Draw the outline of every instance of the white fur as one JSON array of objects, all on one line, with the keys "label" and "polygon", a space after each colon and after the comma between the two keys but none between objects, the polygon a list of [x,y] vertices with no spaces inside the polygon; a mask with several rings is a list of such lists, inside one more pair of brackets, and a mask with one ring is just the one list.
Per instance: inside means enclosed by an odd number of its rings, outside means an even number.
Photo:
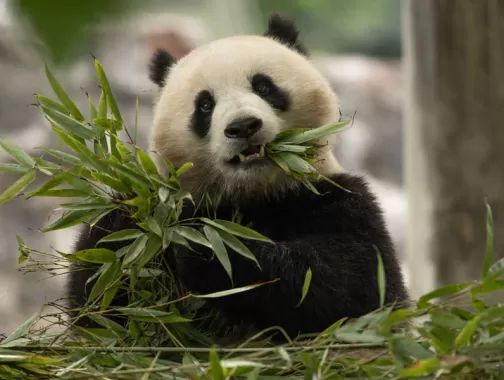
[{"label": "white fur", "polygon": [[[229,166],[226,162],[245,148],[244,142],[227,138],[224,133],[225,126],[239,118],[253,116],[263,119],[263,128],[252,138],[252,143],[259,145],[269,143],[280,131],[290,128],[311,128],[338,121],[340,116],[338,100],[327,81],[309,60],[285,46],[271,39],[261,36],[235,36],[214,41],[192,51],[171,68],[156,105],[149,149],[155,153],[153,157],[162,166],[160,156],[166,156],[176,167],[191,161],[194,165],[182,179],[183,186],[197,197],[207,190],[238,198],[275,194],[298,184],[275,165],[242,168]],[[291,100],[291,108],[286,112],[280,112],[272,108],[268,103],[252,92],[250,80],[255,73],[269,74],[276,85],[288,92]],[[195,97],[202,90],[210,90],[216,102],[209,134],[201,140],[189,127]],[[320,162],[315,167],[326,176],[342,170],[332,153],[333,137],[317,142],[326,146],[319,153]]]}]

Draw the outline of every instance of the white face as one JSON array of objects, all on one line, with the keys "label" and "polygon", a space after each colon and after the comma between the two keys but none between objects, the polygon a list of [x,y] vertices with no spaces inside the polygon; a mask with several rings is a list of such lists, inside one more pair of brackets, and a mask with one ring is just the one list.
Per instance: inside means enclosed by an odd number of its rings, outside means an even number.
[{"label": "white face", "polygon": [[[267,158],[263,157],[264,145],[272,141],[280,131],[291,128],[311,128],[338,121],[340,116],[337,99],[326,80],[304,56],[271,39],[260,36],[236,36],[215,41],[192,51],[171,68],[155,109],[154,124],[151,136],[150,150],[169,158],[176,167],[191,161],[195,166],[184,174],[183,185],[195,194],[207,190],[213,190],[235,198],[239,198],[277,192],[294,185],[295,181]],[[332,141],[326,141],[327,146],[320,154],[319,169],[327,174],[340,169],[332,153]]]}]

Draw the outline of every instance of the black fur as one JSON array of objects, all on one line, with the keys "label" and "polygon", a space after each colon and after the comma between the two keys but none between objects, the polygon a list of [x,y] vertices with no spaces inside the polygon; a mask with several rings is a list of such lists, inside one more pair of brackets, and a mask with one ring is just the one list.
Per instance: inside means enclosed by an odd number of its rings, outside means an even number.
[{"label": "black fur", "polygon": [[299,31],[293,21],[285,18],[276,13],[275,13],[269,18],[267,31],[265,32],[264,36],[273,38],[279,42],[295,50],[303,55],[308,56],[308,52],[298,39],[299,35]]},{"label": "black fur", "polygon": [[[360,177],[340,173],[331,179],[354,193],[348,193],[326,182],[317,183],[316,188],[325,195],[316,195],[303,188],[291,192],[276,200],[261,200],[239,205],[244,224],[252,223],[251,227],[272,239],[276,244],[247,240],[241,240],[258,258],[262,271],[251,261],[229,250],[236,287],[277,279],[280,281],[249,291],[211,301],[211,305],[224,313],[232,323],[254,326],[261,329],[273,326],[281,326],[290,334],[320,332],[342,317],[358,317],[379,307],[379,292],[377,282],[377,250],[381,253],[386,275],[386,303],[405,301],[408,297],[390,236],[385,226],[381,211],[364,180]],[[189,251],[179,252],[176,271],[189,291],[196,293],[210,293],[230,288],[230,281],[216,258],[207,250],[195,245],[195,249],[204,256],[196,255]],[[84,284],[92,272],[75,272],[71,279],[69,293],[82,303],[84,299]],[[131,221],[116,213],[99,222],[100,227],[113,231],[132,227]],[[77,250],[94,247],[97,241],[107,233],[95,228],[89,233],[84,231],[77,245]],[[309,267],[313,274],[309,291],[303,303],[298,307],[305,275]],[[230,220],[232,211],[229,206],[223,205],[218,209],[217,218]],[[192,217],[193,210],[189,207],[184,210],[182,218]]]},{"label": "black fur", "polygon": [[[274,108],[279,110],[285,112],[289,109],[291,102],[289,95],[286,91],[278,87],[273,81],[270,77],[264,74],[257,74],[252,77],[251,83],[253,90]],[[258,88],[260,85],[267,86],[269,92],[265,93],[258,93]]]},{"label": "black fur", "polygon": [[[193,113],[191,117],[190,127],[199,138],[203,138],[207,135],[210,128],[213,111],[215,105],[215,101],[212,95],[209,91],[205,90],[198,93],[194,101],[194,109]],[[212,105],[209,111],[202,109],[204,103]]]},{"label": "black fur", "polygon": [[160,87],[164,86],[166,77],[170,68],[176,61],[165,49],[159,48],[154,54],[151,59],[149,67],[149,79]]}]

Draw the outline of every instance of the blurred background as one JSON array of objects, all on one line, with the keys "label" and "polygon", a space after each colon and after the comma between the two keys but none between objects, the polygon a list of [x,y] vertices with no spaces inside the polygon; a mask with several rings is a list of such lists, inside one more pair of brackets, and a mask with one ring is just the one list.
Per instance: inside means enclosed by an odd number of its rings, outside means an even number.
[{"label": "blurred background", "polygon": [[[423,21],[434,19],[434,13],[421,15],[422,10],[404,9],[407,0],[147,0],[140,2],[117,0],[90,0],[82,2],[27,0],[0,0],[0,135],[10,138],[34,155],[34,147],[55,147],[58,143],[40,112],[33,105],[33,92],[53,96],[44,73],[44,63],[48,62],[52,70],[81,109],[87,110],[86,91],[96,100],[99,95],[91,54],[97,57],[104,67],[127,124],[134,125],[136,96],[139,97],[139,138],[144,147],[150,127],[155,86],[148,80],[147,65],[152,52],[162,46],[179,58],[199,45],[223,36],[246,33],[263,34],[270,12],[278,12],[295,19],[301,31],[301,38],[310,51],[314,63],[327,77],[340,97],[344,116],[355,116],[355,125],[341,135],[335,152],[343,167],[366,176],[379,197],[413,296],[418,296],[438,285],[464,276],[440,277],[438,266],[457,267],[462,262],[479,269],[478,264],[463,258],[439,264],[434,256],[439,248],[431,240],[443,238],[431,232],[437,216],[434,190],[430,188],[413,199],[408,188],[421,189],[412,182],[435,184],[428,170],[415,168],[414,163],[432,157],[415,144],[433,147],[420,137],[409,144],[403,134],[419,122],[418,99],[414,97],[416,83],[424,81],[415,65],[413,48],[429,38],[437,38]],[[36,230],[48,223],[59,201],[52,199],[19,199],[0,205],[0,321],[5,332],[9,332],[46,302],[62,297],[65,284],[64,275],[49,279],[39,274],[22,274],[17,269],[17,249],[16,234],[22,235],[28,245],[41,251],[55,249],[68,252],[75,238],[75,231],[68,230],[44,235]],[[483,211],[473,221],[477,231],[466,234],[485,235],[484,204],[482,195],[474,204]],[[0,193],[18,177],[1,174]],[[409,18],[411,26],[408,30],[416,36],[405,37],[404,21]],[[457,156],[451,157],[449,151],[445,153],[445,162],[461,162]],[[0,160],[8,163],[8,156],[0,151]],[[409,66],[405,66],[405,55],[409,50]],[[407,103],[412,117],[404,116]],[[488,0],[499,8],[501,0]],[[476,260],[482,260],[483,252],[478,251]],[[434,73],[426,74],[435,84]],[[406,154],[412,154],[408,168]],[[412,218],[408,210],[418,213]]]}]

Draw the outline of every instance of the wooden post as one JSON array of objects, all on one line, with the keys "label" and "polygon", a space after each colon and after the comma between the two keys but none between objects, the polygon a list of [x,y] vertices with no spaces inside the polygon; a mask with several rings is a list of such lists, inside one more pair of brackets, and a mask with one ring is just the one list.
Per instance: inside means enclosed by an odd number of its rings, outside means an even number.
[{"label": "wooden post", "polygon": [[504,0],[405,0],[403,4],[404,38],[404,62],[407,98],[405,104],[405,132],[406,182],[410,203],[410,218],[407,249],[412,279],[412,292],[415,297],[438,286],[475,279],[481,275],[485,249],[485,198],[492,208],[495,226],[495,255],[499,258],[504,257]]}]

